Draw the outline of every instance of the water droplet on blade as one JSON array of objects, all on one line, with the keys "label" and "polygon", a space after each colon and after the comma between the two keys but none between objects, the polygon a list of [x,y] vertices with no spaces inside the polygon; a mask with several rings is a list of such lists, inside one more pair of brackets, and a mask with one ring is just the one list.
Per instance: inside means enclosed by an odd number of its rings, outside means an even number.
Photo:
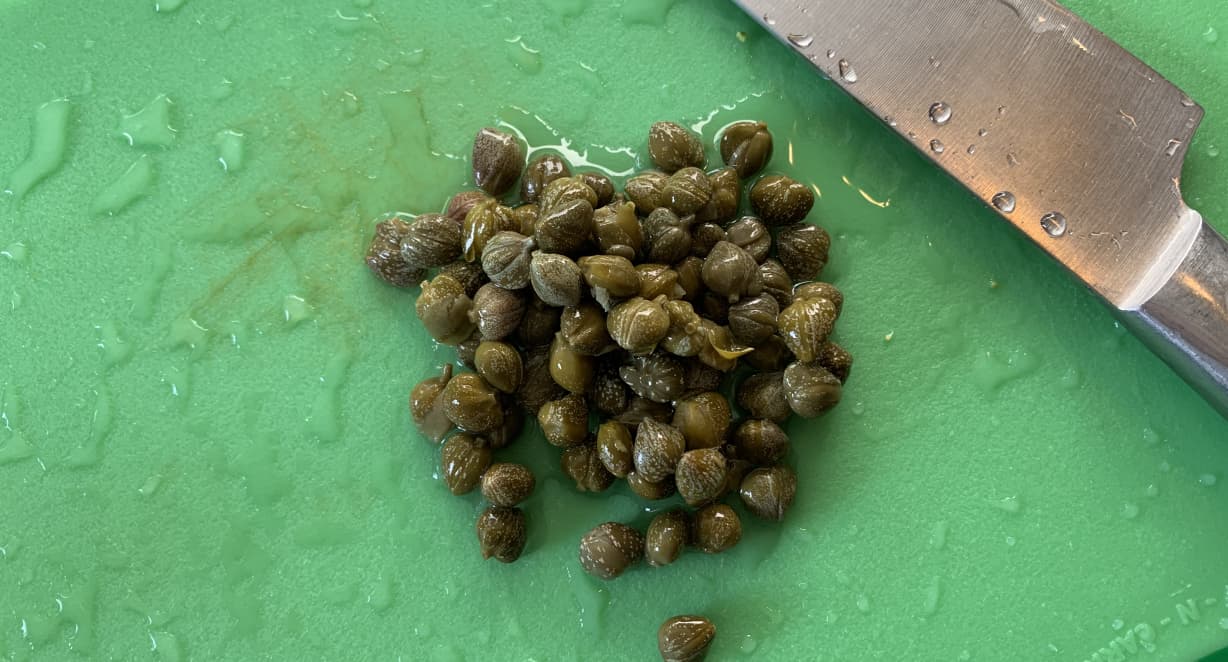
[{"label": "water droplet on blade", "polygon": [[1047,234],[1055,238],[1063,236],[1067,230],[1067,220],[1062,213],[1054,211],[1045,214],[1041,217],[1040,224]]},{"label": "water droplet on blade", "polygon": [[974,155],[976,151],[976,146],[974,145],[969,145],[967,149],[967,153],[970,155]]},{"label": "water droplet on blade", "polygon": [[937,154],[942,154],[945,150],[945,145],[941,141],[937,139],[930,140],[930,147],[933,152]]},{"label": "water droplet on blade", "polygon": [[826,53],[828,59],[833,59],[836,53],[834,49],[828,49]]},{"label": "water droplet on blade", "polygon": [[811,46],[814,40],[813,36],[807,34],[789,33],[787,38],[791,44],[798,48],[807,48]]},{"label": "water droplet on blade", "polygon": [[978,136],[983,137],[987,136],[989,132],[986,128],[982,128],[978,130]]},{"label": "water droplet on blade", "polygon": [[1183,94],[1180,99],[1180,104],[1185,107],[1192,107],[1196,104],[1191,98]]},{"label": "water droplet on blade", "polygon": [[847,59],[840,59],[838,65],[839,73],[841,78],[850,83],[857,83],[858,77],[852,66]]},{"label": "water droplet on blade", "polygon": [[940,101],[933,104],[929,110],[929,116],[932,121],[939,125],[943,125],[950,121],[953,111],[950,105],[944,102]]},{"label": "water droplet on blade", "polygon": [[992,205],[999,211],[1003,213],[1012,213],[1016,207],[1016,199],[1012,192],[1007,191],[1003,191],[994,195],[991,201]]},{"label": "water droplet on blade", "polygon": [[1171,139],[1168,144],[1165,150],[1165,154],[1170,157],[1175,155],[1183,143],[1181,140]]}]

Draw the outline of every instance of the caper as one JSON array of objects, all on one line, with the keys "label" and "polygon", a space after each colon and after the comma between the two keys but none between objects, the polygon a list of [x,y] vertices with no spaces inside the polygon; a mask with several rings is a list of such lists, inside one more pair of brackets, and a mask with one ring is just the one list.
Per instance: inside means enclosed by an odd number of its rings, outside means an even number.
[{"label": "caper", "polygon": [[780,309],[787,308],[794,300],[792,280],[788,273],[780,262],[769,257],[759,265],[759,273],[764,292],[775,299]]},{"label": "caper", "polygon": [[700,362],[689,362],[687,366],[686,389],[688,396],[716,390],[720,387],[725,375],[722,372]]},{"label": "caper", "polygon": [[704,340],[700,346],[698,357],[700,361],[707,365],[723,372],[729,372],[736,367],[738,358],[752,352],[752,348],[738,345],[734,340],[728,327],[719,325],[712,321],[704,319],[700,321],[703,328]]},{"label": "caper", "polygon": [[458,363],[472,370],[476,371],[476,365],[474,361],[477,349],[481,343],[482,339],[480,331],[475,330],[467,339],[455,345],[455,350]]},{"label": "caper", "polygon": [[670,318],[670,327],[660,344],[661,348],[676,356],[689,357],[699,354],[706,339],[704,334],[700,317],[694,310],[691,304],[685,301],[675,300],[665,302],[664,307]]},{"label": "caper", "polygon": [[648,417],[642,421],[638,427],[636,434],[633,453],[636,473],[645,480],[651,482],[658,482],[674,472],[676,466],[686,447],[686,442],[681,432],[667,423],[661,423]]},{"label": "caper", "polygon": [[523,552],[527,538],[526,527],[526,518],[522,510],[515,508],[492,506],[485,509],[479,516],[476,523],[476,529],[482,555],[484,559],[495,558],[501,562],[510,563],[518,559]]},{"label": "caper", "polygon": [[474,489],[479,483],[483,474],[491,464],[491,451],[485,440],[467,433],[461,432],[450,436],[444,443],[441,450],[441,463],[443,479],[451,492],[456,495],[466,494]]},{"label": "caper", "polygon": [[604,288],[614,297],[621,298],[632,296],[640,292],[640,275],[633,263],[625,257],[614,255],[591,255],[579,259],[578,264],[588,286]]},{"label": "caper", "polygon": [[677,282],[684,292],[682,298],[690,302],[695,302],[706,289],[702,279],[702,269],[704,260],[694,256],[688,256],[673,267],[678,276]]},{"label": "caper", "polygon": [[786,456],[791,446],[788,436],[778,424],[770,420],[762,419],[750,419],[741,423],[735,431],[733,437],[733,444],[738,458],[745,460],[755,465],[768,465],[776,463]]},{"label": "caper", "polygon": [[811,224],[799,223],[783,229],[778,233],[776,243],[777,253],[780,261],[794,280],[807,280],[816,277],[827,263],[831,241],[829,234],[822,228]]},{"label": "caper", "polygon": [[473,307],[470,317],[475,322],[483,338],[489,340],[498,340],[506,337],[517,329],[524,317],[526,308],[525,297],[518,291],[504,289],[491,282],[480,287],[473,300]]},{"label": "caper", "polygon": [[629,526],[615,522],[606,522],[591,530],[582,537],[579,547],[579,560],[585,571],[594,576],[607,580],[616,578],[642,559],[644,542],[640,532]]},{"label": "caper", "polygon": [[669,176],[659,171],[644,171],[628,179],[624,187],[625,194],[640,214],[648,214],[667,203],[663,193],[665,185]]},{"label": "caper", "polygon": [[528,498],[535,489],[536,481],[533,472],[524,465],[512,463],[495,463],[490,466],[482,476],[481,481],[481,495],[494,506],[510,507],[519,504]]},{"label": "caper", "polygon": [[735,340],[741,344],[755,346],[764,342],[776,332],[779,308],[775,299],[767,294],[744,299],[730,307],[728,325]]},{"label": "caper", "polygon": [[717,242],[727,240],[726,230],[716,223],[708,222],[695,225],[692,231],[691,252],[693,256],[706,257]]},{"label": "caper", "polygon": [[685,369],[681,361],[667,354],[655,352],[648,355],[631,357],[628,363],[619,369],[619,373],[624,382],[638,395],[653,401],[664,403],[670,402],[681,396],[684,388]]},{"label": "caper", "polygon": [[629,202],[615,202],[595,210],[593,219],[595,236],[597,240],[599,249],[602,253],[621,256],[631,260],[635,259],[642,249],[643,245],[642,227],[635,214],[636,204]]},{"label": "caper", "polygon": [[700,508],[694,515],[694,543],[697,548],[706,553],[713,554],[725,551],[736,545],[741,540],[742,530],[740,519],[732,508],[722,503],[715,503]]},{"label": "caper", "polygon": [[407,288],[418,284],[426,273],[422,268],[406,259],[401,252],[401,241],[410,232],[410,223],[402,219],[393,217],[376,224],[374,235],[365,255],[365,261],[370,270],[382,280],[394,286]]},{"label": "caper", "polygon": [[578,491],[585,492],[603,492],[613,484],[615,477],[604,465],[601,460],[595,443],[586,443],[565,449],[562,455],[561,464],[563,471],[572,478]]},{"label": "caper", "polygon": [[420,267],[440,267],[460,257],[462,253],[462,227],[454,220],[441,214],[424,214],[417,217],[401,238],[400,247],[402,256],[408,264]]},{"label": "caper", "polygon": [[599,362],[594,380],[587,393],[588,398],[593,408],[600,414],[607,417],[617,416],[625,411],[629,402],[628,390],[617,371],[619,366],[624,358],[624,352],[620,350],[606,353]]},{"label": "caper", "polygon": [[817,363],[808,364],[797,362],[785,369],[783,382],[791,409],[797,414],[805,418],[813,418],[829,410],[838,404],[842,395],[842,386],[840,380],[828,370]]},{"label": "caper", "polygon": [[615,346],[606,329],[605,315],[597,305],[591,302],[583,302],[579,305],[563,309],[560,325],[560,335],[569,347],[577,353],[588,356],[597,356],[611,350]]},{"label": "caper", "polygon": [[524,161],[524,150],[518,139],[513,135],[491,128],[483,128],[477,135],[474,141],[471,160],[475,184],[492,196],[501,196],[512,188],[520,174]]},{"label": "caper", "polygon": [[720,150],[723,161],[730,166],[735,168],[741,177],[749,177],[763,169],[770,161],[773,150],[773,140],[766,124],[760,122],[744,121],[729,125],[722,133],[719,143]]},{"label": "caper", "polygon": [[592,172],[585,172],[578,175],[585,185],[592,189],[597,199],[593,207],[600,207],[609,204],[613,199],[615,192],[614,184],[606,175]]},{"label": "caper", "polygon": [[726,459],[719,448],[701,448],[685,452],[676,464],[675,475],[677,489],[688,505],[692,507],[707,503],[719,497],[726,483]]},{"label": "caper", "polygon": [[836,286],[825,282],[803,282],[793,287],[793,297],[798,299],[817,298],[827,299],[833,303],[837,317],[841,314],[844,301],[844,295]]},{"label": "caper", "polygon": [[481,286],[490,281],[479,263],[473,263],[462,260],[457,260],[441,267],[438,273],[444,275],[448,275],[457,280],[462,285],[467,296],[473,298]]},{"label": "caper", "polygon": [[587,241],[593,230],[593,207],[584,199],[570,199],[548,208],[542,207],[536,226],[534,237],[541,249],[548,252],[569,255],[576,255]]},{"label": "caper", "polygon": [[853,361],[853,357],[841,346],[833,342],[827,341],[820,349],[817,359],[818,364],[825,368],[835,376],[842,384],[846,382],[850,374]]},{"label": "caper", "polygon": [[694,222],[694,215],[679,216],[669,208],[661,207],[651,212],[643,224],[648,250],[648,259],[653,262],[668,264],[681,260],[690,253],[692,245],[691,227]]},{"label": "caper", "polygon": [[547,441],[553,445],[565,448],[585,443],[588,433],[588,407],[583,395],[570,394],[558,399],[545,403],[537,413],[538,420]]},{"label": "caper", "polygon": [[712,194],[712,184],[703,170],[695,167],[685,167],[672,174],[668,179],[662,191],[666,204],[676,213],[681,216],[692,215],[710,201]]},{"label": "caper", "polygon": [[703,145],[699,138],[687,129],[674,122],[657,122],[650,128],[648,145],[650,157],[657,166],[666,172],[671,173],[683,168],[690,167],[702,168],[707,164]]},{"label": "caper", "polygon": [[657,514],[650,523],[645,536],[645,557],[650,566],[659,567],[670,564],[679,558],[690,538],[691,520],[690,514],[680,508]]},{"label": "caper", "polygon": [[629,426],[633,431],[638,430],[638,426],[645,420],[650,419],[663,423],[670,423],[674,409],[667,404],[655,402],[639,396],[634,396],[629,401],[626,409],[614,419]]},{"label": "caper", "polygon": [[777,465],[772,467],[755,469],[745,476],[740,487],[740,496],[748,511],[761,518],[773,521],[781,521],[794,502],[797,484],[796,474],[785,465]]},{"label": "caper", "polygon": [[483,434],[492,450],[497,451],[510,445],[518,439],[524,428],[525,416],[521,408],[515,407],[507,407],[504,412],[502,425]]},{"label": "caper", "polygon": [[804,298],[796,300],[779,314],[778,321],[781,336],[787,346],[801,363],[810,363],[816,359],[824,343],[832,331],[837,317],[835,305],[829,300],[821,298]]},{"label": "caper", "polygon": [[512,216],[517,227],[513,229],[521,234],[527,236],[534,236],[537,223],[540,217],[540,208],[535,204],[522,204],[512,209]]},{"label": "caper", "polygon": [[485,191],[477,190],[458,192],[449,201],[443,214],[458,223],[462,223],[465,217],[472,208],[477,204],[491,200],[490,196]]},{"label": "caper", "polygon": [[542,301],[550,305],[561,307],[578,305],[583,293],[583,277],[580,269],[574,261],[565,255],[540,251],[535,251],[532,255],[530,265],[530,281],[534,291]]},{"label": "caper", "polygon": [[702,222],[714,222],[722,224],[732,220],[738,209],[741,197],[741,183],[737,172],[732,168],[727,167],[718,169],[708,173],[708,177],[712,189],[712,193],[708,203],[695,212],[697,219]]},{"label": "caper", "polygon": [[679,299],[685,293],[678,284],[678,273],[667,265],[655,263],[644,263],[636,266],[640,284],[639,295],[642,299],[654,300],[661,296],[667,299]]},{"label": "caper", "polygon": [[549,364],[549,346],[539,346],[526,349],[524,356],[525,375],[524,382],[515,395],[517,403],[529,413],[536,415],[541,407],[548,402],[563,396],[567,392],[556,383],[551,375]]},{"label": "caper", "polygon": [[755,296],[761,292],[762,286],[755,260],[746,250],[728,241],[721,241],[714,246],[704,263],[701,274],[704,283],[711,291],[734,300],[743,295]]},{"label": "caper", "polygon": [[550,374],[556,383],[571,393],[584,394],[593,381],[596,365],[593,357],[580,353],[571,347],[559,333],[552,344],[550,350]]},{"label": "caper", "polygon": [[663,480],[655,482],[645,480],[641,474],[633,471],[626,476],[627,485],[637,496],[647,501],[657,501],[665,499],[676,493],[676,487],[673,475],[668,476]]},{"label": "caper", "polygon": [[736,392],[736,403],[754,418],[768,419],[782,424],[792,414],[784,390],[782,372],[752,374],[738,385]]},{"label": "caper", "polygon": [[461,245],[465,261],[476,261],[482,256],[485,246],[496,234],[506,231],[516,231],[520,229],[520,224],[509,207],[500,204],[494,199],[475,205],[466,216],[461,227]]},{"label": "caper", "polygon": [[757,371],[771,372],[776,371],[781,371],[796,359],[777,333],[768,338],[757,346],[752,352],[745,357],[745,363]]},{"label": "caper", "polygon": [[714,448],[723,444],[732,419],[732,412],[727,399],[719,393],[709,391],[690,396],[677,403],[671,424],[682,433],[686,440],[688,449]]},{"label": "caper", "polygon": [[601,462],[613,476],[624,478],[634,470],[633,451],[633,441],[626,425],[617,421],[606,421],[599,426],[597,431],[596,446],[597,454]]},{"label": "caper", "polygon": [[743,216],[727,227],[727,240],[747,251],[757,263],[762,264],[768,257],[772,244],[772,236],[766,225],[759,219],[753,216]]},{"label": "caper", "polygon": [[652,351],[669,330],[670,319],[661,304],[641,297],[635,297],[613,307],[607,318],[607,328],[612,339],[621,347],[634,354],[646,354]]},{"label": "caper", "polygon": [[702,662],[706,657],[709,648],[716,634],[716,629],[709,619],[702,616],[688,615],[679,615],[671,618],[664,622],[658,632],[658,646],[663,662]]},{"label": "caper", "polygon": [[523,318],[513,337],[524,347],[534,347],[551,343],[560,326],[561,309],[548,305],[534,294],[530,294]]},{"label": "caper", "polygon": [[752,208],[757,216],[770,226],[784,226],[804,221],[814,204],[814,194],[809,188],[797,181],[781,175],[770,175],[759,179],[752,188],[749,195]]},{"label": "caper", "polygon": [[583,200],[594,210],[598,205],[598,199],[596,193],[579,177],[563,177],[551,181],[542,191],[538,203],[544,213],[548,210],[556,208],[573,201]]},{"label": "caper", "polygon": [[442,395],[445,414],[458,427],[469,432],[482,433],[498,428],[503,423],[503,409],[496,392],[480,375],[473,373],[463,373],[453,377],[445,387]]},{"label": "caper", "polygon": [[500,287],[513,290],[525,288],[530,282],[529,266],[535,243],[533,239],[516,232],[498,232],[487,241],[481,256],[482,268],[492,282]]},{"label": "caper", "polygon": [[410,401],[411,416],[421,433],[434,443],[440,443],[451,429],[453,425],[444,412],[441,396],[446,385],[452,376],[452,366],[445,363],[439,376],[424,379],[411,390]]},{"label": "caper", "polygon": [[522,356],[511,344],[495,341],[482,341],[475,352],[474,362],[476,371],[492,386],[505,393],[514,393],[522,385],[524,376]]},{"label": "caper", "polygon": [[571,176],[571,172],[566,162],[558,156],[553,154],[545,154],[529,162],[523,174],[521,181],[521,199],[527,203],[537,203],[541,194],[548,184],[557,179]]},{"label": "caper", "polygon": [[444,344],[456,344],[468,338],[476,326],[468,317],[474,303],[465,293],[464,288],[456,279],[446,275],[437,275],[433,280],[422,282],[422,289],[415,303],[416,313],[429,334],[437,341]]}]

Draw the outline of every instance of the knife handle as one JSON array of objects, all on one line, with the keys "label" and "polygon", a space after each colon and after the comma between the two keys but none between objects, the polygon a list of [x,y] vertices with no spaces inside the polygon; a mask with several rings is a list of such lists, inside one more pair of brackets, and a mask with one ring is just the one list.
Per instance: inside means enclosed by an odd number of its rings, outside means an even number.
[{"label": "knife handle", "polygon": [[1228,418],[1228,241],[1211,227],[1200,221],[1201,227],[1191,248],[1171,278],[1148,300],[1136,310],[1123,312],[1125,320],[1153,351],[1163,359],[1224,416]]}]

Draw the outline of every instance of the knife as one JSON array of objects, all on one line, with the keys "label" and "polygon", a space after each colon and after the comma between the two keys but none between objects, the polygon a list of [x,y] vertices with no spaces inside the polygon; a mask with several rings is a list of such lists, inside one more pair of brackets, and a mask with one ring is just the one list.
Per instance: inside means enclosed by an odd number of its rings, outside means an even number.
[{"label": "knife", "polygon": [[1139,337],[1228,418],[1228,242],[1183,202],[1179,176],[1189,143],[1203,115],[1203,109],[1182,91],[1070,11],[1050,0],[735,0],[762,25],[1027,236],[1098,294]]}]

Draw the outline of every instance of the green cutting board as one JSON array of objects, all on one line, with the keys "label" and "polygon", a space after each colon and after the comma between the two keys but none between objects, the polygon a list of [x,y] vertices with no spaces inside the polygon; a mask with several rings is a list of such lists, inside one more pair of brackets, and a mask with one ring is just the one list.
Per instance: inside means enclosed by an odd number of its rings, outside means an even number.
[{"label": "green cutting board", "polygon": [[[0,0],[0,182],[13,191],[0,202],[0,660],[652,660],[658,623],[675,613],[706,613],[719,627],[712,660],[1190,660],[1228,644],[1228,425],[1056,266],[726,2],[709,1],[155,0],[64,3]],[[530,543],[515,565],[481,561],[472,529],[478,497],[453,498],[438,480],[437,450],[410,429],[407,391],[452,355],[431,344],[412,315],[412,295],[375,282],[360,261],[375,218],[386,211],[431,212],[468,181],[468,143],[477,127],[503,122],[574,160],[621,173],[641,166],[647,126],[664,118],[696,126],[708,140],[728,121],[765,118],[777,135],[775,167],[821,191],[812,218],[833,234],[832,262],[826,273],[849,297],[837,336],[857,357],[842,405],[819,421],[791,424],[799,501],[782,526],[748,522],[744,543],[722,556],[689,555],[666,569],[639,568],[608,584],[587,578],[576,563],[576,541],[586,529],[609,518],[644,525],[650,516],[623,486],[597,496],[574,494],[539,437],[525,438],[504,456],[534,464],[542,480],[528,507]],[[1071,7],[1176,82],[1209,111],[1186,164],[1183,191],[1214,226],[1228,228],[1228,86],[1228,8],[1219,0],[1172,2],[1077,0]]]}]

